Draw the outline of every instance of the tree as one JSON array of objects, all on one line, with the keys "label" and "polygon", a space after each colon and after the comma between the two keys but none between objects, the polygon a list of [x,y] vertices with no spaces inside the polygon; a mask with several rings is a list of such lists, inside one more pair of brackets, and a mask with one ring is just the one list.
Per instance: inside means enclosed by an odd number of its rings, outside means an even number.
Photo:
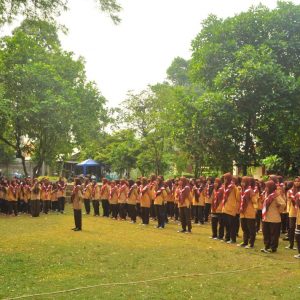
[{"label": "tree", "polygon": [[[2,0],[0,3],[0,25],[11,22],[16,15],[22,15],[28,18],[39,18],[49,20],[56,16],[60,15],[61,12],[68,9],[69,0]],[[116,0],[95,0],[99,5],[101,10],[109,14],[110,17],[115,24],[119,24],[120,20],[118,15],[121,10],[120,6]]]},{"label": "tree", "polygon": [[[295,162],[299,139],[290,138],[300,134],[297,115],[299,105],[299,63],[300,49],[297,45],[299,38],[300,5],[279,1],[276,10],[271,10],[261,5],[257,7],[252,7],[249,11],[224,20],[211,15],[203,24],[203,28],[192,43],[193,50],[192,59],[189,65],[189,72],[194,83],[201,84],[206,91],[204,97],[208,98],[209,110],[204,108],[209,119],[214,119],[214,124],[209,124],[214,128],[208,146],[221,144],[225,140],[228,144],[227,148],[222,147],[225,161],[230,157],[243,167],[243,173],[246,174],[248,165],[257,164],[261,158],[271,155],[277,155],[284,160],[286,170]],[[202,102],[206,103],[203,97]]]},{"label": "tree", "polygon": [[70,153],[75,145],[83,144],[87,136],[86,132],[92,134],[101,131],[101,121],[105,120],[104,99],[96,88],[94,84],[86,81],[83,59],[73,60],[73,54],[62,50],[58,39],[56,26],[43,21],[33,20],[25,20],[20,27],[15,30],[12,36],[3,38],[1,46],[0,59],[2,65],[1,80],[3,91],[3,100],[0,107],[0,120],[1,124],[0,139],[15,150],[23,162],[24,173],[28,175],[25,165],[25,154],[30,154],[36,162],[34,170],[36,175],[40,174],[43,163],[50,164],[63,155]]}]

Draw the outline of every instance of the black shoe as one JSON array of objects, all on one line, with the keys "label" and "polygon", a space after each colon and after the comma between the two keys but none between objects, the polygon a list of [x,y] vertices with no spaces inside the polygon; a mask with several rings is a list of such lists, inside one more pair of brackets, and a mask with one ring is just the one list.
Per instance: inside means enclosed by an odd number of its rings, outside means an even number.
[{"label": "black shoe", "polygon": [[81,231],[83,229],[77,228],[73,231]]},{"label": "black shoe", "polygon": [[179,230],[176,232],[181,233],[185,233],[187,231],[185,230]]},{"label": "black shoe", "polygon": [[78,228],[75,227],[75,228],[70,229],[74,231]]}]

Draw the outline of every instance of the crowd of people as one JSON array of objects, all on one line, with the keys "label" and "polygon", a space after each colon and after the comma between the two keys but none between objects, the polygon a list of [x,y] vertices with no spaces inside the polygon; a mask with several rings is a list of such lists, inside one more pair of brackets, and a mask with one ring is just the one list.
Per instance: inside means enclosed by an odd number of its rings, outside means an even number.
[{"label": "crowd of people", "polygon": [[[257,232],[262,231],[263,235],[264,247],[260,252],[269,253],[276,252],[279,244],[280,234],[284,234],[284,240],[290,241],[286,249],[299,250],[294,257],[300,259],[300,176],[293,181],[284,181],[282,176],[270,175],[267,181],[257,180],[249,176],[239,177],[226,173],[221,178],[203,177],[196,179],[188,179],[184,177],[170,180],[164,180],[163,176],[142,177],[136,181],[123,179],[111,181],[103,179],[101,185],[87,176],[75,178],[71,194],[71,200],[73,207],[75,224],[74,231],[82,231],[82,209],[83,205],[87,215],[91,214],[91,206],[94,216],[100,216],[100,202],[102,205],[103,217],[110,217],[116,220],[125,220],[129,218],[132,223],[137,223],[137,216],[142,220],[141,225],[148,226],[150,218],[157,222],[156,228],[164,229],[166,224],[172,219],[181,223],[181,229],[177,232],[189,234],[192,232],[192,224],[198,224],[211,223],[212,234],[210,238],[231,244],[235,244],[241,227],[243,235],[242,242],[236,245],[249,249],[254,248]],[[0,212],[9,215],[18,215],[18,212],[29,213],[34,217],[39,216],[40,212],[47,213],[52,210],[64,213],[67,185],[62,177],[54,184],[45,178],[39,182],[37,179],[11,180],[2,179],[0,183]]]}]

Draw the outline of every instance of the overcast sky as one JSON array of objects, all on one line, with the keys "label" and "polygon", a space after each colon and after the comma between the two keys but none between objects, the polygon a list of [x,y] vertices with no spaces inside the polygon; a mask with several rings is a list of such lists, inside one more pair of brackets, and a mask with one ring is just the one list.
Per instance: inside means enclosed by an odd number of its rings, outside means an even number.
[{"label": "overcast sky", "polygon": [[[260,2],[273,9],[276,5],[276,0],[178,0],[118,0],[123,8],[121,15],[122,24],[115,26],[108,16],[98,11],[95,0],[71,0],[70,5],[70,10],[62,15],[60,22],[69,28],[69,34],[61,37],[64,48],[84,57],[86,61],[86,67],[88,79],[96,81],[99,88],[108,101],[108,106],[115,106],[125,99],[128,90],[140,91],[148,85],[163,81],[166,77],[166,70],[176,56],[180,56],[186,58],[190,57],[190,45],[192,40],[201,29],[201,23],[209,14],[213,13],[220,17],[228,17],[246,10],[252,5],[258,5]],[[300,3],[300,0],[295,0],[294,3]]]}]

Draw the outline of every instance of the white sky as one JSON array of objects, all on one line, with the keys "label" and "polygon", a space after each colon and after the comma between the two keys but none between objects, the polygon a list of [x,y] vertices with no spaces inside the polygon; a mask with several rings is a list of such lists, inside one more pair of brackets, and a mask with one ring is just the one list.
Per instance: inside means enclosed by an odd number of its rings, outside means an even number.
[{"label": "white sky", "polygon": [[[109,106],[115,106],[126,98],[126,94],[128,90],[140,91],[148,85],[163,81],[166,77],[166,70],[177,55],[186,58],[190,58],[190,43],[201,29],[201,23],[211,12],[221,17],[227,17],[246,10],[252,5],[264,4],[273,9],[276,5],[276,0],[188,0],[118,0],[123,8],[121,15],[122,21],[120,25],[114,25],[107,15],[99,12],[95,0],[70,0],[70,10],[62,15],[60,22],[68,27],[69,31],[68,35],[61,37],[63,47],[68,50],[84,57],[86,61],[87,78],[96,82],[100,90],[107,100]],[[294,3],[299,4],[300,0],[294,0]]]}]

